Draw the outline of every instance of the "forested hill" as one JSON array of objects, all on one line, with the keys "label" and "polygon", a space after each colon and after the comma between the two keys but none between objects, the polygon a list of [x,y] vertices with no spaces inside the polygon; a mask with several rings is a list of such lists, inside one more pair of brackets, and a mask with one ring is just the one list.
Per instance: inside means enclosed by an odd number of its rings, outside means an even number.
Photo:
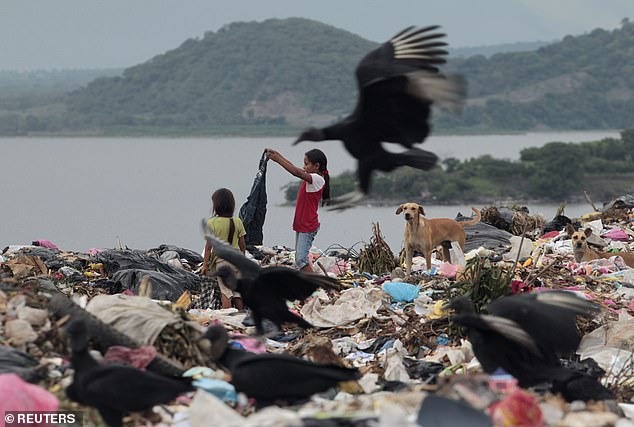
[{"label": "forested hill", "polygon": [[125,70],[121,78],[104,78],[93,82],[84,89],[73,93],[69,100],[70,111],[88,115],[93,124],[201,127],[224,125],[263,124],[305,124],[315,121],[325,123],[354,107],[355,95],[354,67],[364,54],[376,45],[355,35],[318,22],[296,18],[282,20],[274,19],[262,22],[236,23],[226,26],[217,32],[208,32],[199,40],[189,39],[178,48],[156,57],[145,63]]},{"label": "forested hill", "polygon": [[469,83],[469,102],[464,114],[459,118],[443,116],[439,124],[450,128],[461,127],[489,129],[493,128],[522,130],[546,128],[567,129],[627,128],[634,125],[634,29],[634,23],[624,19],[621,24],[621,28],[610,31],[596,29],[579,37],[567,36],[560,42],[548,45],[531,52],[497,54],[489,58],[478,56],[453,61],[450,65],[452,69],[467,76]]},{"label": "forested hill", "polygon": [[[201,38],[187,40],[179,47],[125,70],[120,76],[99,78],[47,108],[41,104],[34,108],[0,110],[0,134],[24,134],[35,131],[76,131],[115,132],[132,134],[157,133],[183,134],[237,132],[294,132],[298,127],[326,124],[348,113],[357,101],[354,68],[364,54],[378,44],[331,26],[305,19],[291,18],[229,24],[216,32],[205,33]],[[610,31],[598,29],[529,51],[450,59],[444,70],[463,73],[469,82],[469,103],[461,117],[435,111],[434,131],[463,132],[484,132],[512,130],[631,128],[634,124],[634,25],[624,18],[621,27]]]}]

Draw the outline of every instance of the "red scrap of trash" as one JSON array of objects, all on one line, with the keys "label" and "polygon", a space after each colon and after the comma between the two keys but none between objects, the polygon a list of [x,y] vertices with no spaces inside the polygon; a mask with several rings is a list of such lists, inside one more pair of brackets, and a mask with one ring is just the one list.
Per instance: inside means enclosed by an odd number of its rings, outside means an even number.
[{"label": "red scrap of trash", "polygon": [[542,412],[536,399],[528,393],[523,390],[518,388],[499,401],[490,406],[488,410],[494,422],[494,426],[507,427],[515,426],[530,427],[543,427],[545,424]]},{"label": "red scrap of trash", "polygon": [[126,365],[132,366],[138,369],[145,369],[152,361],[156,357],[157,353],[156,349],[152,346],[142,346],[138,348],[130,348],[123,346],[116,345],[114,346],[110,346],[104,356],[104,360],[110,362],[117,362]]},{"label": "red scrap of trash", "polygon": [[532,285],[528,284],[521,280],[517,279],[513,279],[511,282],[511,289],[513,294],[516,295],[522,293],[526,293],[531,291],[532,289]]},{"label": "red scrap of trash", "polygon": [[553,230],[553,231],[546,233],[541,236],[541,239],[550,239],[558,236],[559,235],[559,231]]},{"label": "red scrap of trash", "polygon": [[32,242],[33,245],[57,250],[59,251],[59,248],[53,243],[48,240],[42,239],[38,240],[36,240]]}]

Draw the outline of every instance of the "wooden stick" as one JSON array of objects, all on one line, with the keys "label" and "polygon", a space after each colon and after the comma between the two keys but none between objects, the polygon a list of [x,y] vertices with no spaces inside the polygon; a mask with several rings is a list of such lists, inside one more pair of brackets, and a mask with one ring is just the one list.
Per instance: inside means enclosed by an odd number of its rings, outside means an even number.
[{"label": "wooden stick", "polygon": [[316,263],[320,268],[323,272],[325,276],[328,276],[327,272],[323,265],[320,261],[316,261]]},{"label": "wooden stick", "polygon": [[594,204],[589,195],[587,191],[585,189],[584,191],[584,195],[586,200],[591,206],[594,210],[595,212],[599,211]]}]

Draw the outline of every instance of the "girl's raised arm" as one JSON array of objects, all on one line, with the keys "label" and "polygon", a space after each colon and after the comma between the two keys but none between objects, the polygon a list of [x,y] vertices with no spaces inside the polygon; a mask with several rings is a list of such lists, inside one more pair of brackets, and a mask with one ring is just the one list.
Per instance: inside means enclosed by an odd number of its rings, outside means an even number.
[{"label": "girl's raised arm", "polygon": [[291,163],[291,162],[278,152],[272,149],[268,148],[264,151],[268,154],[269,159],[279,164],[290,173],[295,176],[309,183],[312,183],[312,176],[303,169],[296,166]]}]

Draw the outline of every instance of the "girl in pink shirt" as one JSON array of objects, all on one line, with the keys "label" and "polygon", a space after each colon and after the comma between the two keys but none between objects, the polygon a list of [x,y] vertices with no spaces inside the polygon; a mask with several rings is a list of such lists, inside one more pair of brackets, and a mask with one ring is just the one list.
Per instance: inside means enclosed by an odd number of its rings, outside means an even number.
[{"label": "girl in pink shirt", "polygon": [[266,150],[269,159],[279,164],[291,174],[302,179],[297,198],[294,219],[292,228],[296,233],[296,246],[295,263],[298,268],[305,271],[313,272],[310,266],[309,257],[309,252],[320,225],[317,212],[320,200],[324,204],[330,198],[329,179],[327,168],[327,159],[324,153],[318,149],[313,149],[305,153],[303,168],[297,167],[275,150],[268,148]]}]

